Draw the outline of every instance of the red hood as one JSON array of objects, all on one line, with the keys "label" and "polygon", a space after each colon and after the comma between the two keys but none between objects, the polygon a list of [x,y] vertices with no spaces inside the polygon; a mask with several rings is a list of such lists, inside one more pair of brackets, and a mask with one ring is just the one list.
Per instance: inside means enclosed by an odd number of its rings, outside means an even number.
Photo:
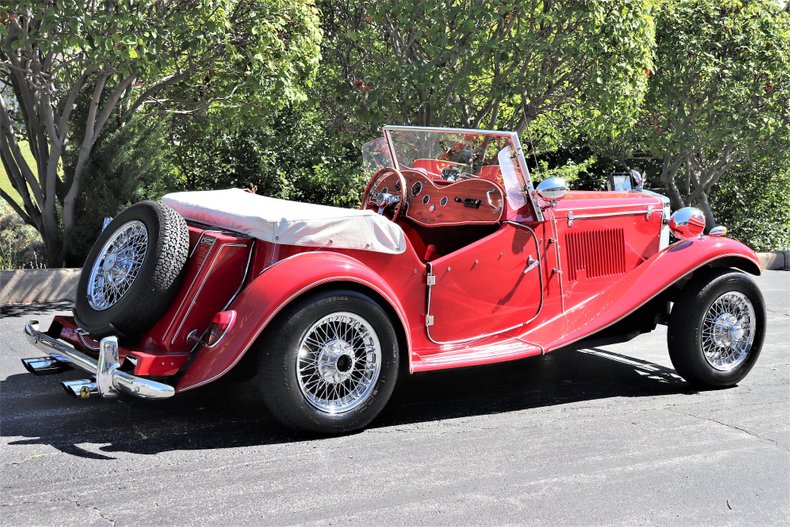
[{"label": "red hood", "polygon": [[641,192],[615,191],[569,191],[563,199],[559,201],[554,213],[565,213],[572,210],[576,214],[582,211],[608,212],[618,210],[630,210],[651,207],[655,210],[662,210],[664,205],[661,197]]}]

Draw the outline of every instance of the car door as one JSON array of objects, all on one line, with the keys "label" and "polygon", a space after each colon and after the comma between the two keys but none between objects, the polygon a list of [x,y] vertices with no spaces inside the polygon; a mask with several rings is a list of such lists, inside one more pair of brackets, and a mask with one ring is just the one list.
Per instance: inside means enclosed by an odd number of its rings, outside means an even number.
[{"label": "car door", "polygon": [[442,343],[471,340],[503,332],[522,325],[536,316],[542,304],[541,263],[538,240],[534,231],[526,226],[506,223],[496,232],[461,249],[437,259],[429,264],[428,287],[428,313],[426,324],[429,337],[435,342]]}]

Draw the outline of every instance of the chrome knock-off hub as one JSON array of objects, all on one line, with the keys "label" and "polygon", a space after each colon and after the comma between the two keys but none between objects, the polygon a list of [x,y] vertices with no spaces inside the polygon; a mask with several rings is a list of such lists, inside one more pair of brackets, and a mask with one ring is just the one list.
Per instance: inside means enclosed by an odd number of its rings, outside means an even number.
[{"label": "chrome knock-off hub", "polygon": [[341,383],[350,378],[354,366],[355,360],[354,349],[350,344],[341,339],[335,339],[326,343],[319,352],[317,363],[318,371],[322,379],[328,383],[332,383],[336,384]]},{"label": "chrome knock-off hub", "polygon": [[738,319],[730,313],[723,313],[715,320],[713,328],[713,339],[717,346],[722,347],[728,347],[732,345],[743,337],[744,331],[740,324]]}]

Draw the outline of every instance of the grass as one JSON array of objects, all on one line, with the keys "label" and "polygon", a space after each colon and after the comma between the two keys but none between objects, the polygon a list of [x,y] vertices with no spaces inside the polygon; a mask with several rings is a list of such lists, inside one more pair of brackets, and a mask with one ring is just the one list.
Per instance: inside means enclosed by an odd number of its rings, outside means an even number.
[{"label": "grass", "polygon": [[[21,204],[22,200],[17,191],[13,187],[2,163],[0,163],[0,187],[13,198],[16,203]],[[36,163],[32,153],[27,142],[20,142],[20,148],[25,159],[34,174],[37,174]]]}]

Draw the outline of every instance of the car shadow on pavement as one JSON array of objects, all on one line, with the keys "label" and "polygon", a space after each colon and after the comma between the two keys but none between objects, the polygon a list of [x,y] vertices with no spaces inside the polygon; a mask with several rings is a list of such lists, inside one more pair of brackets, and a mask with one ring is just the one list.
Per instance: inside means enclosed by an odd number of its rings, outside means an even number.
[{"label": "car shadow on pavement", "polygon": [[[81,378],[79,371],[49,376],[13,375],[0,382],[0,435],[13,438],[11,445],[46,444],[71,455],[97,459],[113,459],[112,452],[155,454],[163,451],[229,448],[317,439],[285,429],[268,414],[259,398],[254,381],[238,384],[218,383],[162,401],[146,401],[128,398],[80,401],[65,395],[59,386],[61,381]],[[659,396],[680,393],[693,393],[688,385],[670,368],[596,348],[578,351],[568,351],[503,364],[415,375],[401,382],[388,406],[369,428],[382,428],[462,417],[520,411],[581,401],[625,397]],[[82,444],[101,445],[98,449],[85,450]]]},{"label": "car shadow on pavement", "polygon": [[43,303],[31,304],[8,304],[0,306],[0,317],[5,318],[15,318],[32,315],[40,314],[46,316],[52,315],[54,311],[71,311],[74,305],[72,301],[64,300]]},{"label": "car shadow on pavement", "polygon": [[589,348],[575,351],[563,351],[510,363],[421,374],[412,377],[403,384],[409,388],[398,390],[374,426],[388,426],[434,420],[517,411],[584,401],[624,397],[658,396],[681,393],[692,394],[697,392],[672,369],[647,361],[598,348]]}]

